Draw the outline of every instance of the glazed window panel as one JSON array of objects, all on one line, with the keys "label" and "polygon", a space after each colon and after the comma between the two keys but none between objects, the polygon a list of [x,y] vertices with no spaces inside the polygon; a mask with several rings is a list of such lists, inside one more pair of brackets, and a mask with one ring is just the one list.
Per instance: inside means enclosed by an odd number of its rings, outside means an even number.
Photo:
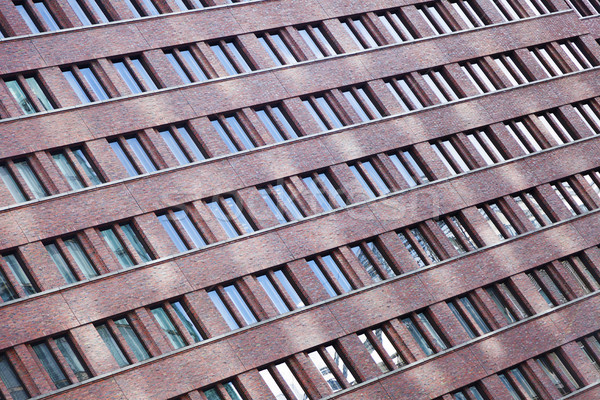
[{"label": "glazed window panel", "polygon": [[306,44],[312,52],[314,57],[318,59],[339,54],[340,52],[336,50],[336,47],[330,37],[329,33],[325,31],[325,29],[316,25],[309,25],[298,29],[298,32]]},{"label": "glazed window panel", "polygon": [[32,295],[40,291],[37,285],[33,279],[30,275],[29,271],[23,266],[22,260],[18,257],[16,253],[10,253],[4,254],[2,256],[3,261],[5,262],[16,281],[23,290],[26,295]]},{"label": "glazed window panel", "polygon": [[416,39],[418,36],[400,9],[389,11],[377,16],[379,19],[393,38],[399,43]]},{"label": "glazed window panel", "polygon": [[0,379],[4,384],[11,396],[13,400],[26,400],[30,398],[30,394],[25,387],[11,362],[6,354],[0,354]]},{"label": "glazed window panel", "polygon": [[255,110],[259,118],[276,142],[282,142],[286,140],[294,139],[300,136],[299,130],[296,128],[282,105],[271,105]]}]

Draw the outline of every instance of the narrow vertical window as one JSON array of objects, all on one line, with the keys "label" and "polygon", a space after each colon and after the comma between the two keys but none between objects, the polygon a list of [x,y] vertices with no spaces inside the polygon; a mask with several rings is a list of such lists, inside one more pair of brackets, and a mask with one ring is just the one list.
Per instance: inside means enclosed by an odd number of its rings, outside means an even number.
[{"label": "narrow vertical window", "polygon": [[379,19],[396,42],[400,43],[401,42],[413,40],[418,37],[408,20],[402,13],[401,8],[393,11],[388,11],[378,16]]},{"label": "narrow vertical window", "polygon": [[[283,399],[294,400],[306,400],[310,398],[307,395],[295,375],[286,363],[284,362],[259,371],[261,377],[277,400]],[[284,391],[289,394],[284,394]]]},{"label": "narrow vertical window", "polygon": [[208,75],[205,70],[202,64],[196,56],[194,50],[190,47],[188,48],[180,48],[169,51],[165,51],[165,54],[170,63],[181,79],[183,83],[200,82],[209,79]]},{"label": "narrow vertical window", "polygon": [[367,49],[377,47],[383,43],[378,43],[378,42],[375,36],[367,26],[363,22],[363,20],[359,17],[354,18],[349,18],[344,21],[341,21],[342,26],[344,27],[346,31],[353,40],[359,49]]},{"label": "narrow vertical window", "polygon": [[340,268],[337,262],[329,254],[315,259],[307,260],[309,266],[330,297],[333,297],[352,290],[353,289],[350,283]]},{"label": "narrow vertical window", "polygon": [[230,152],[234,152],[256,148],[256,145],[249,135],[244,126],[236,115],[230,115],[224,117],[220,116],[211,120],[212,125],[215,129],[228,148]]},{"label": "narrow vertical window", "polygon": [[11,396],[13,400],[26,400],[30,398],[29,394],[8,358],[5,354],[0,354],[0,378],[4,384]]},{"label": "narrow vertical window", "polygon": [[429,182],[429,178],[415,157],[414,158],[411,150],[401,150],[396,153],[389,154],[389,158],[405,180],[409,187],[412,187]]},{"label": "narrow vertical window", "polygon": [[2,258],[9,268],[16,280],[22,288],[26,295],[32,295],[39,292],[39,289],[33,280],[30,276],[27,270],[22,266],[22,263],[16,255],[11,253],[2,255]]},{"label": "narrow vertical window", "polygon": [[383,177],[371,161],[366,160],[349,166],[350,169],[363,188],[366,194],[371,198],[384,195],[390,193],[390,187],[386,182]]},{"label": "narrow vertical window", "polygon": [[283,106],[273,106],[267,106],[263,108],[255,110],[259,118],[276,142],[281,142],[299,137],[298,129],[293,124],[285,111]]},{"label": "narrow vertical window", "polygon": [[230,238],[236,237],[243,234],[255,231],[255,228],[249,219],[245,211],[240,206],[234,197],[228,196],[216,201],[211,201],[206,203],[209,208]]},{"label": "narrow vertical window", "polygon": [[186,343],[182,335],[177,328],[171,319],[166,311],[163,307],[158,307],[151,309],[151,311],[155,318],[158,324],[165,334],[173,347],[176,349],[186,346]]},{"label": "narrow vertical window", "polygon": [[125,139],[119,138],[109,141],[109,145],[127,172],[131,176],[136,176],[145,173],[155,172],[157,169],[148,152],[140,140],[135,137],[130,137]]},{"label": "narrow vertical window", "polygon": [[302,100],[304,105],[315,120],[321,129],[321,131],[328,131],[326,130],[341,128],[345,125],[340,118],[337,112],[335,112],[329,100],[324,96],[313,96]]},{"label": "narrow vertical window", "polygon": [[296,63],[299,59],[294,53],[284,33],[271,32],[273,33],[266,33],[261,35],[257,35],[258,40],[275,64],[276,65],[281,66],[280,65]]},{"label": "narrow vertical window", "polygon": [[254,68],[249,63],[249,59],[244,53],[240,45],[235,41],[231,40],[227,41],[222,40],[217,43],[210,45],[211,48],[226,71],[230,75],[235,75],[241,73],[251,72]]},{"label": "narrow vertical window", "polygon": [[416,86],[408,76],[403,78],[394,78],[387,82],[386,85],[391,93],[402,107],[404,111],[409,111],[422,108],[425,106],[416,88]]},{"label": "narrow vertical window", "polygon": [[341,189],[334,184],[326,172],[318,172],[301,178],[324,211],[329,211],[339,207],[345,207],[348,203]]},{"label": "narrow vertical window", "polygon": [[337,48],[329,37],[329,34],[321,27],[315,25],[311,26],[310,25],[302,28],[298,28],[298,32],[312,52],[315,58],[322,58],[335,55],[341,53],[335,49]]},{"label": "narrow vertical window", "polygon": [[50,350],[46,343],[40,343],[32,346],[33,350],[52,381],[56,389],[58,389],[70,385],[71,383],[62,368],[61,368],[54,355]]},{"label": "narrow vertical window", "polygon": [[108,100],[110,96],[107,93],[104,87],[101,83],[95,71],[89,66],[80,66],[65,70],[62,71],[63,75],[79,98],[82,103],[87,103],[91,102]]}]

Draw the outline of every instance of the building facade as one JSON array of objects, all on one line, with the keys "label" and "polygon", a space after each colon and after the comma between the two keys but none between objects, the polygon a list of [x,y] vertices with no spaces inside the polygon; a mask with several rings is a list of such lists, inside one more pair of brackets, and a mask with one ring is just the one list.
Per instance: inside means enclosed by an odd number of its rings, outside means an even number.
[{"label": "building facade", "polygon": [[359,399],[372,400],[439,400],[600,399],[600,106],[600,3],[596,0],[250,0],[4,0],[0,10],[0,399],[249,400]]}]

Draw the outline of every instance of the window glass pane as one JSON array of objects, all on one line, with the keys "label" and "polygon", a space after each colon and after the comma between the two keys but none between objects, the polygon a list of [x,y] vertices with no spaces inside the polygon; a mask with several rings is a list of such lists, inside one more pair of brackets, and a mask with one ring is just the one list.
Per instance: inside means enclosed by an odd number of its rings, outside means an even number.
[{"label": "window glass pane", "polygon": [[369,259],[367,255],[360,246],[353,246],[351,249],[354,253],[366,271],[370,276],[373,281],[378,282],[382,280],[382,279],[378,272]]},{"label": "window glass pane", "polygon": [[205,159],[204,155],[194,140],[191,135],[185,127],[177,127],[177,131],[196,159],[197,160],[201,160]]},{"label": "window glass pane", "polygon": [[245,322],[249,325],[257,322],[257,321],[252,312],[243,298],[235,286],[230,285],[224,287],[224,290],[227,294],[240,313]]},{"label": "window glass pane", "polygon": [[257,110],[256,112],[258,116],[276,142],[282,142],[286,140],[281,134],[274,123],[268,115],[265,110]]},{"label": "window glass pane", "polygon": [[371,249],[371,250],[375,256],[377,261],[385,270],[391,277],[396,276],[396,274],[391,267],[388,262],[379,249],[375,242],[370,241],[365,244]]},{"label": "window glass pane", "polygon": [[129,223],[125,223],[120,225],[125,235],[132,245],[142,260],[142,262],[148,262],[152,260],[151,255],[147,251],[145,247],[142,243],[140,239],[133,226]]},{"label": "window glass pane", "polygon": [[275,54],[274,49],[272,49],[270,44],[266,41],[265,37],[260,36],[262,37],[258,37],[258,40],[261,44],[276,66],[280,66],[283,65],[278,56]]},{"label": "window glass pane", "polygon": [[280,224],[284,224],[284,223],[288,222],[285,216],[284,216],[279,208],[275,202],[269,194],[266,189],[259,189],[259,193]]},{"label": "window glass pane", "polygon": [[37,9],[39,13],[42,17],[44,21],[47,25],[50,31],[55,31],[60,29],[56,21],[46,6],[42,1],[37,1],[39,2],[34,2],[34,4]]},{"label": "window glass pane", "polygon": [[119,61],[117,62],[113,62],[113,64],[127,85],[130,90],[133,94],[137,94],[142,93],[142,89],[131,73],[123,61]]},{"label": "window glass pane", "polygon": [[97,185],[102,183],[102,179],[91,164],[87,157],[83,151],[84,150],[80,149],[73,149],[72,151],[75,158],[93,185]]},{"label": "window glass pane", "polygon": [[150,157],[146,151],[143,146],[137,138],[127,138],[126,141],[133,151],[135,155],[146,172],[148,173],[156,171],[156,168]]},{"label": "window glass pane", "polygon": [[109,144],[112,149],[121,163],[125,168],[129,176],[135,176],[139,175],[138,171],[132,163],[128,155],[124,151],[119,142],[118,141],[109,142]]},{"label": "window glass pane", "polygon": [[329,129],[325,122],[317,112],[309,100],[303,100],[303,103],[311,115],[317,123],[318,124],[321,131],[326,131]]},{"label": "window glass pane", "polygon": [[379,173],[374,167],[370,161],[366,161],[362,163],[363,167],[368,174],[370,178],[374,181],[382,195],[390,192],[389,188]]},{"label": "window glass pane", "polygon": [[410,174],[406,167],[404,166],[397,155],[393,154],[389,156],[389,157],[392,162],[397,169],[410,187],[413,187],[417,185],[417,183],[414,179]]},{"label": "window glass pane", "polygon": [[309,357],[315,366],[319,371],[323,377],[330,387],[333,392],[335,392],[343,389],[342,387],[321,356],[318,352],[315,351],[308,354]]},{"label": "window glass pane", "polygon": [[29,99],[21,87],[19,83],[15,80],[9,80],[5,82],[11,94],[17,102],[22,110],[24,114],[30,114],[38,112],[34,107],[32,102]]},{"label": "window glass pane", "polygon": [[160,14],[158,10],[151,0],[141,0],[141,1],[149,12],[149,15],[158,15]]},{"label": "window glass pane", "polygon": [[442,350],[448,348],[444,341],[440,336],[437,330],[433,326],[424,313],[418,313],[417,316],[422,325],[423,325],[433,339],[433,340]]},{"label": "window glass pane", "polygon": [[288,211],[294,219],[300,219],[304,217],[302,213],[296,205],[283,185],[272,185],[275,192],[281,200]]},{"label": "window glass pane", "polygon": [[62,255],[55,244],[52,243],[45,245],[45,247],[59,271],[65,280],[67,284],[73,283],[77,281],[77,279],[69,267],[67,263],[64,259]]},{"label": "window glass pane", "polygon": [[232,382],[227,382],[223,384],[225,390],[231,399],[232,400],[242,400],[242,399],[239,393]]},{"label": "window glass pane", "polygon": [[294,288],[289,281],[282,270],[278,270],[274,272],[275,276],[284,289],[290,297],[296,306],[297,307],[301,307],[305,306],[304,302],[301,299]]},{"label": "window glass pane", "polygon": [[50,377],[52,381],[57,389],[67,386],[71,384],[70,382],[60,367],[55,358],[48,347],[45,343],[40,343],[32,347],[42,365]]},{"label": "window glass pane", "polygon": [[134,266],[134,262],[129,254],[113,230],[109,228],[110,229],[101,230],[100,232],[110,249],[115,255],[122,266],[126,268]]},{"label": "window glass pane", "polygon": [[282,125],[290,138],[296,138],[299,136],[298,135],[295,130],[290,123],[287,118],[279,107],[272,107],[272,111],[275,116]]},{"label": "window glass pane", "polygon": [[71,164],[67,157],[64,153],[57,153],[52,156],[59,169],[66,179],[69,184],[73,190],[81,189],[85,187],[83,182]]},{"label": "window glass pane", "polygon": [[12,175],[8,168],[4,166],[0,166],[0,177],[7,188],[17,203],[18,202],[24,202],[28,200],[25,196],[19,185]]},{"label": "window glass pane", "polygon": [[162,307],[158,307],[151,310],[151,311],[158,323],[161,328],[168,338],[173,347],[177,349],[185,346],[186,344],[182,336],[173,323],[169,317],[166,311]]},{"label": "window glass pane", "polygon": [[296,58],[295,58],[287,44],[283,41],[282,37],[278,34],[271,34],[271,40],[275,45],[286,62],[287,63],[296,63]]},{"label": "window glass pane", "polygon": [[180,236],[167,216],[168,215],[161,215],[157,217],[159,221],[167,233],[179,252],[183,252],[188,250],[187,246]]},{"label": "window glass pane", "polygon": [[231,330],[238,329],[240,327],[233,317],[233,316],[228,309],[216,291],[209,291],[208,294],[215,306],[221,314],[225,320]]},{"label": "window glass pane", "polygon": [[257,279],[277,309],[279,313],[284,313],[290,311],[290,310],[269,279],[266,275],[262,275],[257,277]]},{"label": "window glass pane", "polygon": [[87,2],[91,7],[95,15],[100,23],[105,23],[109,22],[109,20],[107,16],[103,10],[101,8],[98,3],[98,0],[87,0]]},{"label": "window glass pane", "polygon": [[196,77],[195,81],[203,81],[209,79],[190,51],[188,50],[181,50],[180,52],[181,56],[185,61]]},{"label": "window glass pane", "polygon": [[97,276],[98,274],[87,255],[85,251],[77,240],[73,238],[64,240],[64,243],[73,259],[84,275],[87,279]]},{"label": "window glass pane", "polygon": [[361,185],[366,193],[370,198],[376,198],[377,196],[373,191],[366,181],[365,179],[359,171],[356,165],[351,165],[349,167],[357,179],[361,184]]},{"label": "window glass pane", "polygon": [[5,302],[12,300],[17,299],[18,297],[14,290],[11,286],[10,283],[5,276],[1,270],[0,273],[0,298]]},{"label": "window glass pane", "polygon": [[84,90],[82,86],[76,78],[71,70],[62,71],[62,73],[65,78],[69,83],[72,88],[77,95],[79,99],[82,103],[88,103],[93,101],[87,94]]},{"label": "window glass pane", "polygon": [[423,267],[427,265],[425,263],[423,260],[412,244],[403,233],[398,232],[397,234],[403,243],[405,247],[410,254],[417,263],[419,267]]},{"label": "window glass pane", "polygon": [[173,52],[165,52],[165,55],[170,62],[172,66],[179,76],[185,85],[192,82],[187,73],[185,72],[180,63],[175,56]]},{"label": "window glass pane", "polygon": [[481,315],[473,305],[470,300],[466,297],[462,297],[459,299],[467,311],[471,316],[483,333],[487,333],[491,331],[491,330]]},{"label": "window glass pane", "polygon": [[472,339],[478,336],[472,329],[459,311],[457,307],[451,302],[446,303],[450,309],[455,316],[470,338]]},{"label": "window glass pane", "polygon": [[106,325],[100,325],[96,327],[96,328],[100,336],[103,340],[109,349],[109,350],[117,362],[120,368],[126,366],[130,364],[126,358],[124,354]]},{"label": "window glass pane", "polygon": [[245,149],[251,149],[255,147],[255,146],[248,135],[245,129],[241,125],[236,117],[232,116],[226,118],[227,122],[231,128],[233,133],[234,133],[243,145]]},{"label": "window glass pane", "polygon": [[254,231],[254,230],[247,219],[245,215],[242,211],[238,206],[235,200],[231,197],[227,197],[223,199],[229,207],[232,212],[233,217],[237,219],[242,228],[245,233],[250,233]]},{"label": "window glass pane", "polygon": [[182,165],[186,164],[191,161],[184,152],[183,150],[177,142],[175,138],[172,133],[168,130],[160,131],[160,134],[167,145],[181,166]]},{"label": "window glass pane", "polygon": [[195,342],[199,342],[203,340],[203,338],[201,334],[192,320],[185,308],[183,304],[179,300],[171,303],[174,310],[181,322],[192,337]]},{"label": "window glass pane", "polygon": [[308,263],[311,269],[318,279],[330,297],[333,297],[337,295],[337,294],[323,273],[320,268],[314,260],[309,260]]},{"label": "window glass pane", "polygon": [[16,4],[18,5],[15,5],[19,13],[33,34],[34,33],[40,33],[40,30],[29,14],[27,9],[26,9],[24,5],[20,4]]},{"label": "window glass pane", "polygon": [[7,254],[2,256],[5,262],[8,264],[9,268],[18,282],[20,284],[27,295],[31,295],[37,293],[37,288],[32,282],[26,273],[21,264],[15,255],[11,254]]},{"label": "window glass pane", "polygon": [[14,164],[16,168],[36,199],[39,199],[47,196],[48,194],[46,190],[31,167],[27,161],[21,161]]},{"label": "window glass pane", "polygon": [[225,130],[220,121],[216,120],[211,120],[211,123],[221,138],[225,143],[229,151],[233,153],[238,151],[241,149],[238,149],[237,145],[233,142],[229,135]]},{"label": "window glass pane", "polygon": [[323,192],[319,188],[312,177],[304,177],[303,180],[317,201],[324,211],[329,211],[333,209],[327,198]]},{"label": "window glass pane", "polygon": [[140,59],[136,58],[131,58],[131,62],[138,75],[142,78],[149,90],[157,90],[158,88],[156,84],[150,75],[146,68],[142,63]]},{"label": "window glass pane", "polygon": [[427,356],[434,354],[434,351],[429,344],[418,328],[413,322],[410,318],[404,318],[402,320],[406,327],[413,337],[416,342]]},{"label": "window glass pane", "polygon": [[343,376],[350,385],[355,385],[357,382],[355,378],[348,368],[344,362],[342,358],[337,352],[333,346],[327,346],[325,349],[331,357],[341,372]]},{"label": "window glass pane", "polygon": [[348,90],[349,91],[344,91],[342,92],[344,96],[348,101],[354,110],[358,115],[362,122],[366,122],[372,119],[367,115],[365,111],[361,105],[354,96],[352,92]]},{"label": "window glass pane", "polygon": [[321,109],[325,114],[333,125],[333,129],[344,127],[337,115],[324,97],[315,97],[315,100]]},{"label": "window glass pane", "polygon": [[24,387],[16,372],[6,356],[0,354],[0,378],[10,393],[13,400],[26,400],[30,398],[29,394]]},{"label": "window glass pane", "polygon": [[312,38],[309,33],[306,29],[299,29],[298,31],[300,35],[311,50],[316,58],[322,58],[326,56],[320,49],[313,39]]},{"label": "window glass pane", "polygon": [[150,358],[150,356],[132,327],[126,319],[122,318],[114,321],[116,326],[128,345],[138,361],[142,361]]},{"label": "window glass pane", "polygon": [[[268,370],[262,370],[258,372],[272,393],[276,400],[287,400],[287,398],[284,394],[279,386],[276,382],[271,374]],[[296,396],[297,400],[303,399]],[[211,400],[213,399],[208,399]]]},{"label": "window glass pane", "polygon": [[87,83],[89,85],[97,99],[101,101],[108,100],[109,97],[104,89],[98,80],[94,72],[88,67],[80,67],[80,71]]},{"label": "window glass pane", "polygon": [[82,381],[86,380],[90,378],[90,376],[86,369],[83,365],[79,356],[67,338],[63,336],[55,339],[55,342],[58,348],[62,355],[66,360],[68,365],[76,376],[78,381]]},{"label": "window glass pane", "polygon": [[389,371],[389,369],[379,354],[365,334],[360,334],[362,335],[358,335],[359,340],[362,342],[365,348],[371,357],[383,374]]},{"label": "window glass pane", "polygon": [[219,394],[216,389],[209,389],[204,391],[203,392],[205,396],[206,396],[207,400],[223,400],[221,396]]},{"label": "window glass pane", "polygon": [[236,59],[236,61],[242,68],[244,72],[249,72],[252,70],[240,52],[237,46],[234,42],[227,42],[226,44],[229,50]]},{"label": "window glass pane", "polygon": [[200,233],[184,210],[178,210],[173,212],[175,216],[181,224],[186,232],[193,242],[195,247],[198,248],[202,247],[206,245],[205,241],[200,234]]},{"label": "window glass pane", "polygon": [[227,56],[223,51],[219,45],[210,45],[211,48],[225,69],[228,75],[236,75],[238,72]]},{"label": "window glass pane", "polygon": [[220,205],[216,202],[208,202],[207,205],[221,225],[229,237],[231,238],[239,236],[237,231],[234,226],[229,219],[225,214]]},{"label": "window glass pane", "polygon": [[340,269],[338,265],[331,256],[327,255],[322,257],[323,260],[326,265],[331,273],[337,281],[341,287],[344,292],[352,291],[352,287]]}]

